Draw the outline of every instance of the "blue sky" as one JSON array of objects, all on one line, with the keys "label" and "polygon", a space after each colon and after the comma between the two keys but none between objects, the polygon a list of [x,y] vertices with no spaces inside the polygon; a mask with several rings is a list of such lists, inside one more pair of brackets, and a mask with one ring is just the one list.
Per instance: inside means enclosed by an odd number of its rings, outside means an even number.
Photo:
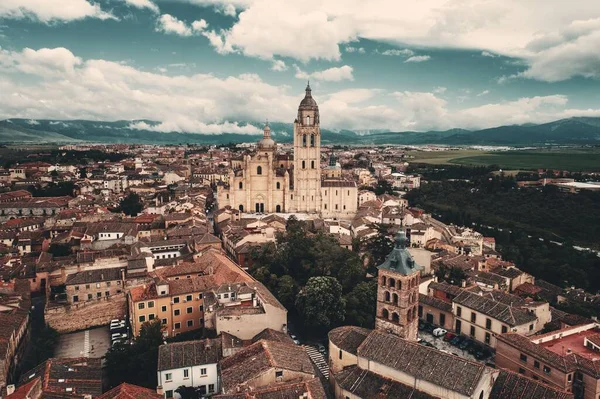
[{"label": "blue sky", "polygon": [[0,9],[0,118],[92,119],[96,120],[149,119],[161,122],[156,127],[134,122],[133,127],[200,133],[238,132],[251,134],[260,132],[259,122],[266,119],[291,123],[308,78],[321,109],[323,126],[331,129],[380,130],[432,130],[454,128],[481,128],[514,123],[544,122],[571,116],[600,116],[600,55],[600,3],[583,0],[532,0],[525,3],[515,0],[371,0],[306,0],[298,3],[286,0],[52,0],[1,0]]}]

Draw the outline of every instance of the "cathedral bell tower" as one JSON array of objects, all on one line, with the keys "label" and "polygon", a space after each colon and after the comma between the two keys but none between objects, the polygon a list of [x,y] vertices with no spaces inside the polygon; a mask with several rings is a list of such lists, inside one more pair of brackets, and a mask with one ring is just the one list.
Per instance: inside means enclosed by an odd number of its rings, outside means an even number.
[{"label": "cathedral bell tower", "polygon": [[319,110],[316,102],[312,97],[310,85],[307,84],[304,98],[299,105],[297,117],[294,123],[294,171],[293,175],[294,183],[294,198],[290,200],[294,207],[294,211],[315,213],[320,212],[321,200],[321,179],[320,156],[321,139]]},{"label": "cathedral bell tower", "polygon": [[382,264],[378,266],[378,277],[376,319],[376,329],[388,332],[399,336],[404,339],[416,341],[418,330],[418,308],[420,275],[421,267],[417,265],[406,247],[407,238],[401,229],[396,236],[393,250]]}]

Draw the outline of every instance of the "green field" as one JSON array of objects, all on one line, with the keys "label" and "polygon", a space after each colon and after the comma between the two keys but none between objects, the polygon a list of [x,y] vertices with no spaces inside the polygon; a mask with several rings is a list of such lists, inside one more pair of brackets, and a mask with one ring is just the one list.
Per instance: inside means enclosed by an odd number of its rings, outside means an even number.
[{"label": "green field", "polygon": [[465,150],[438,152],[423,152],[419,151],[410,153],[415,157],[408,162],[418,162],[434,164],[453,164],[487,166],[485,165],[496,165],[504,169],[512,169],[529,170],[541,168],[548,169],[566,170],[575,172],[582,171],[600,171],[600,148],[586,149],[549,149],[520,151],[488,152],[473,150]]}]

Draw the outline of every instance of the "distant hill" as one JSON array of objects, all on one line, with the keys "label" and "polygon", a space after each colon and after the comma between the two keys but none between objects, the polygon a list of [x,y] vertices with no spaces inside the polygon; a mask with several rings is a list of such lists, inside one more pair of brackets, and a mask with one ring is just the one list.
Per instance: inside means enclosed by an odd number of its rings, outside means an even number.
[{"label": "distant hill", "polygon": [[[479,130],[452,129],[444,131],[417,132],[413,131],[393,132],[356,132],[348,130],[335,130],[322,129],[322,143],[327,144],[383,145],[387,144],[404,145],[440,144],[451,145],[498,145],[529,146],[555,144],[600,144],[600,118],[576,117],[543,124],[533,124],[502,126]],[[139,121],[126,120],[109,122],[82,120],[38,120],[12,119],[0,122],[0,143],[61,143],[82,141],[108,143],[179,144],[219,144],[249,142],[258,140],[260,136],[234,133],[209,134],[181,133],[177,132],[165,133],[148,130],[130,129],[130,125]],[[293,125],[289,123],[271,122],[272,138],[281,143],[288,143],[292,141]],[[146,124],[153,125],[159,122],[144,120]],[[259,128],[263,123],[248,122]]]}]

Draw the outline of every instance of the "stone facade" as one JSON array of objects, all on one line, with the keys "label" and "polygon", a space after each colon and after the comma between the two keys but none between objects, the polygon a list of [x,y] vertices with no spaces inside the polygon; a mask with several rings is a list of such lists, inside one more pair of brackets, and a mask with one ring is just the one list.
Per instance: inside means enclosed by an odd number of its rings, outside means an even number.
[{"label": "stone facade", "polygon": [[377,297],[376,320],[376,329],[388,332],[409,340],[417,341],[420,268],[415,263],[406,247],[407,238],[401,230],[396,238],[395,247],[384,263],[379,266]]},{"label": "stone facade", "polygon": [[45,312],[45,321],[52,327],[61,333],[68,333],[99,326],[108,325],[112,319],[125,317],[127,313],[127,302],[125,293],[121,293],[110,297],[94,301],[77,303],[69,306],[51,307],[47,308]]}]

